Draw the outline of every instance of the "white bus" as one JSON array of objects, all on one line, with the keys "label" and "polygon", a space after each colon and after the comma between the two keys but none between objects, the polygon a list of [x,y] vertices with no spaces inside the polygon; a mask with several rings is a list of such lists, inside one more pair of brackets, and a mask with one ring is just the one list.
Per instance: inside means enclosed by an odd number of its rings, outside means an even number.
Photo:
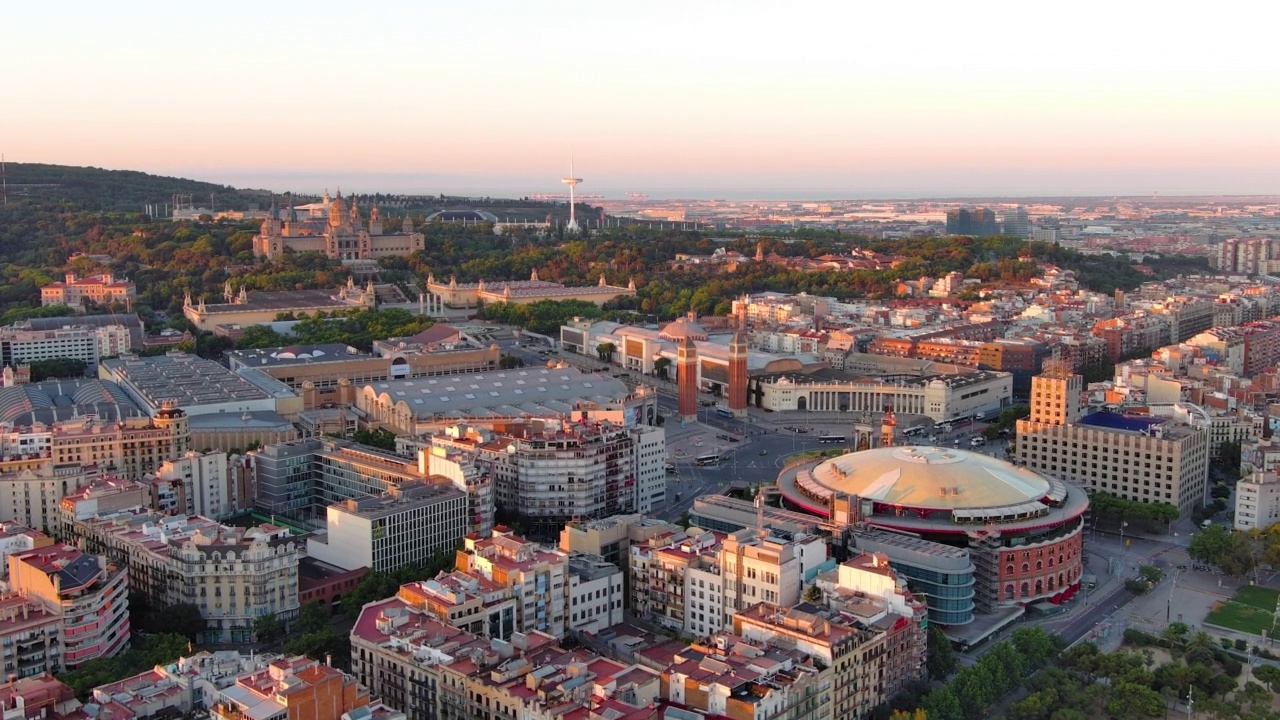
[{"label": "white bus", "polygon": [[819,443],[824,443],[843,444],[846,440],[844,436],[834,435],[823,435],[819,437]]},{"label": "white bus", "polygon": [[711,466],[718,465],[721,459],[720,454],[718,453],[708,453],[696,457],[695,461],[698,466]]}]

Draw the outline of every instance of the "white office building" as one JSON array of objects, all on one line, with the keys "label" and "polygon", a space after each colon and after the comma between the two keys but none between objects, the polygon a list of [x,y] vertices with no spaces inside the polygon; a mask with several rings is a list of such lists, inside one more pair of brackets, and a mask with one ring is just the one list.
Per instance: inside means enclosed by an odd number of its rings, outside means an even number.
[{"label": "white office building", "polygon": [[1237,482],[1235,501],[1235,529],[1243,531],[1255,529],[1264,529],[1280,521],[1280,476],[1273,472],[1259,472]]},{"label": "white office building", "polygon": [[569,556],[569,630],[597,633],[605,628],[623,622],[624,593],[623,572],[620,568],[597,555],[575,553]]}]

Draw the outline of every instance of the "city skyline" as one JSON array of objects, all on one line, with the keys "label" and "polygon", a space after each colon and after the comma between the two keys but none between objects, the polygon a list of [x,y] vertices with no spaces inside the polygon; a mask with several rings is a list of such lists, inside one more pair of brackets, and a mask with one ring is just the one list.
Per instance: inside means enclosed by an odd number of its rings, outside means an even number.
[{"label": "city skyline", "polygon": [[300,9],[229,4],[219,15],[145,15],[79,2],[65,15],[26,5],[9,13],[27,32],[16,34],[10,53],[19,69],[0,91],[0,102],[12,110],[0,118],[0,148],[10,160],[135,169],[280,191],[313,192],[340,184],[348,190],[510,196],[557,192],[570,152],[590,194],[739,199],[1096,195],[1269,194],[1280,192],[1280,146],[1269,127],[1280,106],[1280,58],[1264,35],[1265,23],[1247,23],[1228,10],[1192,18],[1088,2],[1056,14],[998,2],[919,11],[893,7],[810,6],[804,13],[778,13],[766,3],[687,7],[663,2],[627,15],[608,7],[562,4],[547,8],[495,1],[480,8],[385,5],[360,14],[326,3]]}]

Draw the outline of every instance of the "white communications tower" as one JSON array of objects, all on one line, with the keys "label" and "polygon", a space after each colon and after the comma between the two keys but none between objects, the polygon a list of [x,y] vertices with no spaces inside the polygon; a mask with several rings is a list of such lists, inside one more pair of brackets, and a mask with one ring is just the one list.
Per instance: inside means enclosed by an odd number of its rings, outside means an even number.
[{"label": "white communications tower", "polygon": [[569,201],[570,211],[570,215],[566,230],[571,232],[575,232],[579,230],[575,217],[575,194],[574,189],[577,184],[583,181],[581,178],[573,177],[573,160],[571,155],[570,166],[570,176],[562,178],[561,182],[569,186],[570,197]]}]

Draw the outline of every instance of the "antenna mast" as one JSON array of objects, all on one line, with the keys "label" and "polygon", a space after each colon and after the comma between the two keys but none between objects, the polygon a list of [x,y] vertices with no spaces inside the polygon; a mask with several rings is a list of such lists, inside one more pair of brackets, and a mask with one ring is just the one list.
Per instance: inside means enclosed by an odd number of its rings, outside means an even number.
[{"label": "antenna mast", "polygon": [[2,185],[3,205],[7,207],[7,176],[5,160],[3,154],[0,154],[0,187]]}]

